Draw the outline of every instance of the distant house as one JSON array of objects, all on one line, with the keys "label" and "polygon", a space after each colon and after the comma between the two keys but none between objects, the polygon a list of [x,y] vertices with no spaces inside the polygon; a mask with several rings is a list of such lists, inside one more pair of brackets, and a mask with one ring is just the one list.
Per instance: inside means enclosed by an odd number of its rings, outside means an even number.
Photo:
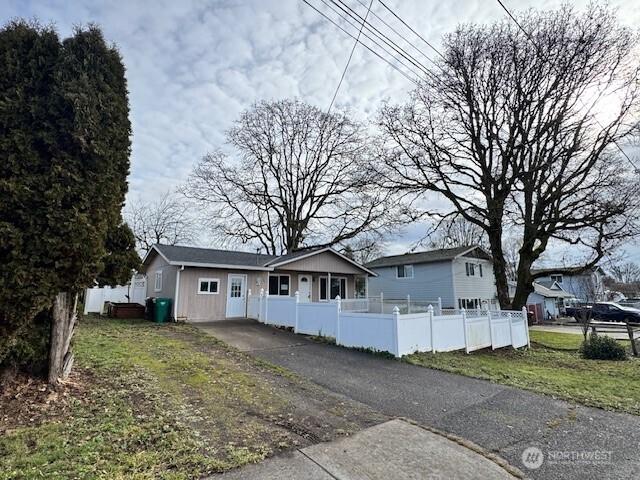
[{"label": "distant house", "polygon": [[378,276],[369,279],[369,296],[377,296],[381,294],[388,299],[404,299],[409,295],[411,299],[418,301],[434,301],[441,297],[443,308],[476,308],[489,307],[497,304],[497,296],[491,256],[481,248],[476,246],[461,247],[442,249],[399,255],[382,257],[367,263],[366,267],[374,271]]},{"label": "distant house", "polygon": [[[601,267],[597,266],[581,273],[562,273],[561,269],[553,268],[549,268],[532,270],[532,273],[543,275],[536,278],[536,282],[544,284],[550,282],[557,282],[560,287],[566,292],[571,293],[577,300],[588,302],[595,302],[605,300],[605,290],[604,279],[606,274]],[[577,272],[579,269],[572,269]]]},{"label": "distant house", "polygon": [[177,246],[154,245],[144,258],[142,270],[147,276],[147,297],[169,297],[172,301],[172,313],[174,318],[194,322],[246,317],[247,308],[247,296],[250,290],[256,296],[261,290],[271,296],[294,296],[298,290],[300,302],[327,301],[336,297],[353,298],[366,295],[368,279],[374,272],[330,248],[311,249],[280,256],[266,255],[256,253]]},{"label": "distant house", "polygon": [[[556,281],[546,280],[537,280],[533,283],[534,291],[528,296],[527,303],[527,309],[534,313],[535,317],[538,321],[546,319],[550,317],[554,318],[560,316],[566,300],[574,298],[573,294],[564,290],[560,284]],[[516,282],[510,282],[509,287],[510,298],[514,297],[516,286]]]}]

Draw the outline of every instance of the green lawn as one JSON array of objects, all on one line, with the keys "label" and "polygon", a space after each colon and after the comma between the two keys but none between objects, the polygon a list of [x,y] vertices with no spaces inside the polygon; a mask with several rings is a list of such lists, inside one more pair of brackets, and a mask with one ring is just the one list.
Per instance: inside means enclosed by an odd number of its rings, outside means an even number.
[{"label": "green lawn", "polygon": [[532,346],[530,350],[522,349],[518,351],[510,348],[492,350],[482,350],[467,354],[462,351],[435,354],[427,353],[414,354],[404,358],[414,364],[505,384],[554,396],[586,405],[640,415],[640,361],[634,358],[621,362],[586,360],[580,357],[578,350],[583,337],[581,335],[530,331]]},{"label": "green lawn", "polygon": [[[52,403],[38,405],[38,417],[0,426],[0,479],[67,479],[71,478],[146,479],[158,478],[171,479],[198,478],[204,474],[222,471],[262,459],[278,451],[320,440],[328,440],[380,421],[373,413],[353,407],[339,398],[316,392],[312,386],[286,371],[261,362],[230,348],[189,325],[157,325],[141,321],[123,321],[89,318],[82,322],[75,338],[76,367],[68,384]],[[21,409],[20,399],[4,405],[0,396],[0,410]]]}]

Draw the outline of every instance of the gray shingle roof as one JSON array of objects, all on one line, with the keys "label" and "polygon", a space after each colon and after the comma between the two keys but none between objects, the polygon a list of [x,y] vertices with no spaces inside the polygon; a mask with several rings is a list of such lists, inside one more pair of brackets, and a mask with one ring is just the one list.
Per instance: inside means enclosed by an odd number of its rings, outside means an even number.
[{"label": "gray shingle roof", "polygon": [[381,257],[364,265],[369,268],[384,267],[406,264],[414,264],[427,263],[450,260],[467,251],[473,248],[473,246],[458,247],[413,253],[391,256]]},{"label": "gray shingle roof", "polygon": [[316,248],[312,248],[298,251],[272,258],[271,260],[267,262],[267,265],[274,264],[294,259],[301,256],[308,255],[314,252],[325,249],[325,247],[320,247]]},{"label": "gray shingle roof", "polygon": [[262,266],[271,260],[278,258],[277,256],[259,254],[250,252],[223,250],[204,248],[163,245],[159,244],[154,246],[171,262],[199,263],[208,264],[233,265],[246,266]]}]

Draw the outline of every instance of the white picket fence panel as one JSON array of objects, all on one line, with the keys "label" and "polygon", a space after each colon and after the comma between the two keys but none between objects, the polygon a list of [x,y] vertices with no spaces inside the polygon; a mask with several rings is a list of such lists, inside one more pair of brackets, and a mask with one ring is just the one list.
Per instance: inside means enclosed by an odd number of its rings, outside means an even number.
[{"label": "white picket fence panel", "polygon": [[337,302],[317,302],[313,303],[298,303],[298,310],[297,315],[298,321],[295,327],[295,332],[309,335],[315,335],[336,338],[338,333],[339,311],[339,307]]},{"label": "white picket fence panel", "polygon": [[[337,300],[329,302],[300,302],[297,294],[293,297],[266,296],[263,291],[260,296],[249,296],[247,311],[250,317],[271,325],[293,328],[296,333],[334,337],[338,345],[370,349],[376,351],[386,351],[398,357],[416,352],[444,352],[465,349],[467,353],[484,348],[521,347],[530,344],[526,310],[512,311],[460,310],[458,314],[450,311],[436,316],[434,306],[428,306],[427,312],[403,314],[398,307],[391,313],[376,313],[361,310],[371,306],[371,299]],[[342,305],[348,306],[346,312]]]},{"label": "white picket fence panel", "polygon": [[138,303],[144,306],[146,295],[146,278],[142,276],[133,275],[129,285],[110,287],[109,286],[88,288],[85,290],[84,314],[93,313],[103,313],[104,305],[107,302],[122,303]]},{"label": "white picket fence panel", "polygon": [[397,346],[397,324],[393,314],[355,313],[345,313],[341,312],[339,318],[339,333],[336,339],[337,344],[348,347],[354,347],[370,349],[374,351],[387,352],[399,357]]}]

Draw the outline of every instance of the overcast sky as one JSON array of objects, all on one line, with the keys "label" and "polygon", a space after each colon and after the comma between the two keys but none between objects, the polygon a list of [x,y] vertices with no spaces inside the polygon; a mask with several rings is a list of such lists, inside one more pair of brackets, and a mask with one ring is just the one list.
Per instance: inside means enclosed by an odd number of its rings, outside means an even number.
[{"label": "overcast sky", "polygon": [[[15,17],[37,18],[43,23],[53,23],[63,37],[69,35],[73,26],[94,22],[101,26],[107,39],[119,47],[127,69],[133,136],[129,198],[151,199],[183,182],[194,164],[206,153],[222,145],[225,131],[240,112],[257,100],[296,97],[324,108],[328,106],[354,42],[300,0],[209,1],[196,0],[124,1],[67,0],[49,1],[3,0],[0,4],[0,16],[5,20]],[[408,80],[364,48],[358,46],[336,101],[338,107],[348,107],[361,119],[373,115],[383,99],[402,102],[411,86]],[[466,22],[484,23],[503,17],[504,12],[495,0],[436,0],[384,0],[392,8],[424,37],[438,47],[443,34]],[[640,25],[640,9],[635,1],[612,1],[620,10],[621,21],[632,26]],[[526,1],[506,0],[506,4],[515,12],[531,7],[552,8],[559,6],[561,1]],[[416,226],[394,242],[393,250],[400,252],[420,236],[422,229]],[[377,0],[373,2],[373,11],[397,28],[403,27]],[[364,14],[368,0],[346,0],[350,5]],[[330,12],[321,0],[308,0],[322,10]],[[413,37],[424,53],[434,54],[425,44]],[[640,249],[633,249],[633,257],[640,262]],[[574,2],[579,8],[588,2]]]}]

